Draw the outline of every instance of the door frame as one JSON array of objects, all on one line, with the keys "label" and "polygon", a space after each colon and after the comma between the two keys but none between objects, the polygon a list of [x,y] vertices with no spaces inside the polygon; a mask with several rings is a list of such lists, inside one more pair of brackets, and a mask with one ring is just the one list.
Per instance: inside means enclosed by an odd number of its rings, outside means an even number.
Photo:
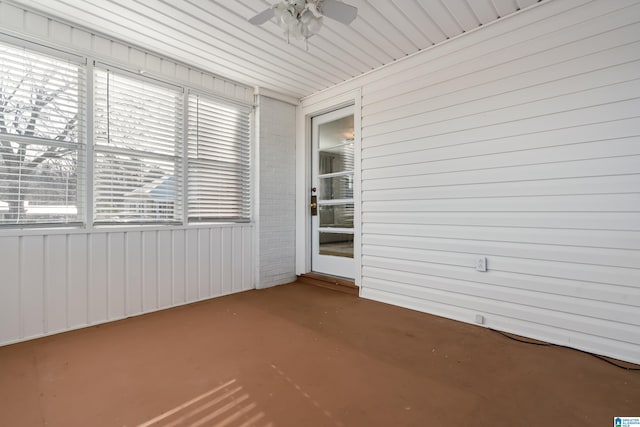
[{"label": "door frame", "polygon": [[309,208],[311,184],[311,144],[311,117],[345,107],[350,105],[354,105],[354,259],[354,283],[359,286],[361,281],[361,230],[362,226],[361,217],[361,89],[356,89],[312,103],[307,103],[303,100],[301,105],[297,107],[296,128],[296,274],[299,275],[311,272],[311,217]]},{"label": "door frame", "polygon": [[[320,125],[333,122],[350,116],[354,118],[354,105],[347,106],[321,114],[316,114],[311,117],[312,130],[311,135],[311,185],[317,188],[317,193],[311,192],[311,195],[317,196],[317,209],[318,215],[311,217],[311,266],[312,272],[323,274],[328,274],[346,278],[352,280],[355,273],[355,262],[353,256],[349,257],[344,257],[332,255],[323,255],[320,251],[320,245],[319,241],[323,203],[322,198],[324,194],[319,176],[320,158]],[[352,191],[354,190],[353,185],[355,178],[355,157],[354,162],[350,171],[352,179]],[[353,239],[354,227],[350,226],[351,231],[350,235]],[[352,143],[351,148],[352,153],[355,154],[355,147]],[[356,201],[350,196],[351,204]],[[343,172],[344,168],[343,170],[331,172]]]}]

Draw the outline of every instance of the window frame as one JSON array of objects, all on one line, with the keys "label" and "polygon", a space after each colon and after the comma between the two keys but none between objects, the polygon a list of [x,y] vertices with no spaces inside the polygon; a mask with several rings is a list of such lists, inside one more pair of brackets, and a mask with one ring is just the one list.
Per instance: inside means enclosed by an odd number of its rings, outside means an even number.
[{"label": "window frame", "polygon": [[[256,125],[255,120],[255,110],[254,106],[237,102],[223,98],[223,97],[196,90],[189,89],[185,95],[185,118],[185,142],[184,146],[185,152],[185,190],[184,194],[185,198],[185,221],[189,224],[226,223],[249,223],[253,221],[254,207],[254,153],[255,149],[254,140],[255,129]],[[246,216],[232,217],[192,217],[188,211],[190,202],[189,197],[192,181],[190,175],[190,162],[196,163],[204,161],[189,156],[190,142],[190,132],[189,125],[191,120],[190,115],[191,106],[190,101],[191,96],[202,97],[211,102],[218,102],[220,107],[236,107],[239,109],[246,109],[247,121],[248,128],[247,132],[248,136],[246,142],[246,156],[247,160],[246,169],[246,200],[243,196],[241,212],[246,212]]]},{"label": "window frame", "polygon": [[[92,217],[88,218],[93,227],[97,227],[117,225],[121,226],[132,225],[180,225],[184,223],[184,196],[181,191],[183,187],[182,182],[185,178],[185,173],[182,147],[185,143],[184,128],[183,124],[185,120],[184,94],[187,90],[182,86],[176,85],[144,75],[109,65],[104,63],[95,62],[92,71],[93,98],[91,113],[93,126],[91,144],[93,153],[90,160],[92,165],[92,196],[90,202],[92,206]],[[97,72],[106,72],[109,80],[109,72],[122,77],[162,88],[171,91],[175,91],[177,101],[173,113],[175,137],[172,146],[174,150],[173,155],[144,150],[119,147],[108,147],[108,145],[98,143],[99,139],[96,135],[96,76]],[[98,192],[96,188],[98,158],[99,153],[110,155],[131,156],[138,155],[144,157],[151,158],[157,161],[172,161],[176,177],[175,181],[176,197],[173,201],[174,205],[173,212],[173,219],[167,219],[159,221],[154,221],[146,219],[122,221],[108,220],[100,221],[97,214],[98,208],[97,202]]]},{"label": "window frame", "polygon": [[38,137],[13,134],[4,134],[3,139],[13,143],[29,146],[68,148],[75,154],[75,201],[76,213],[74,218],[70,220],[55,220],[49,221],[45,219],[32,222],[0,223],[0,230],[83,227],[86,223],[86,186],[87,166],[86,162],[87,140],[86,136],[87,120],[87,57],[73,54],[2,34],[0,38],[0,44],[10,49],[26,51],[31,54],[49,58],[53,61],[64,62],[77,68],[75,80],[77,96],[77,110],[75,130],[77,142],[63,141]]},{"label": "window frame", "polygon": [[[175,69],[176,77],[161,74],[151,73],[133,66],[99,59],[94,56],[48,46],[6,34],[0,34],[0,42],[16,49],[25,49],[46,55],[59,60],[67,60],[77,64],[85,75],[79,91],[81,109],[83,114],[79,115],[78,130],[79,149],[77,156],[82,169],[77,178],[78,221],[56,223],[42,222],[15,224],[0,224],[0,236],[25,232],[26,236],[32,233],[39,233],[48,229],[68,233],[84,232],[94,230],[166,229],[177,226],[197,229],[211,224],[222,226],[255,222],[255,169],[257,165],[255,156],[256,136],[255,132],[257,115],[255,102],[244,102],[236,97],[230,95],[225,85],[225,93],[215,91],[213,87],[205,89],[186,82],[185,76],[179,77],[179,63],[169,60]],[[96,174],[95,167],[94,97],[95,69],[109,69],[136,79],[148,80],[154,84],[182,90],[182,111],[176,127],[182,130],[180,142],[183,148],[179,154],[181,166],[179,173],[181,182],[176,189],[181,200],[180,220],[168,222],[116,222],[110,223],[94,221],[96,207],[95,203],[94,186]],[[248,191],[246,197],[248,218],[239,219],[229,218],[205,218],[201,220],[189,219],[188,201],[189,181],[188,134],[188,103],[190,95],[195,95],[248,109],[249,123],[248,141],[249,155],[247,160],[248,180]]]}]

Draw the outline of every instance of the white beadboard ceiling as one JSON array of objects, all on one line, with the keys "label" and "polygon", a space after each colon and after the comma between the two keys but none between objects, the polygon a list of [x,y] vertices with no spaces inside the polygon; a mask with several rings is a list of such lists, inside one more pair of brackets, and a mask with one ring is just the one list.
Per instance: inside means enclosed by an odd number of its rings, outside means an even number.
[{"label": "white beadboard ceiling", "polygon": [[301,98],[389,63],[531,6],[540,0],[343,0],[358,8],[358,16],[350,26],[325,18],[325,25],[319,34],[308,39],[308,52],[303,41],[292,40],[289,45],[279,27],[272,21],[258,27],[248,24],[247,19],[268,7],[277,0],[13,0],[14,4],[58,18],[89,30],[109,36],[250,86],[256,86],[296,98]]}]

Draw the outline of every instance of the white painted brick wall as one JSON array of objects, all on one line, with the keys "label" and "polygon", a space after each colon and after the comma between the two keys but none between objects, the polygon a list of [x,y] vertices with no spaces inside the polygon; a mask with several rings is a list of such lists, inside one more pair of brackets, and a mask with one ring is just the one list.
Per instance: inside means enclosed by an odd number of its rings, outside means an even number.
[{"label": "white painted brick wall", "polygon": [[264,288],[294,281],[296,277],[295,272],[295,106],[270,98],[261,96],[259,103],[260,112],[259,147],[259,161],[260,165],[259,184],[259,267],[257,287]]}]

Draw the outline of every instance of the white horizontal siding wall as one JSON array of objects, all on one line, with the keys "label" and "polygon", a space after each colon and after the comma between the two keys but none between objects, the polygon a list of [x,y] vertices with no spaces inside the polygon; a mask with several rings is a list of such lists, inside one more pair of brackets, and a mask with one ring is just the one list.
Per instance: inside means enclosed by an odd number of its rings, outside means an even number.
[{"label": "white horizontal siding wall", "polygon": [[199,89],[245,103],[253,103],[253,88],[235,82],[224,78],[157,55],[129,45],[122,41],[113,39],[25,9],[16,6],[0,0],[0,36],[4,34],[82,55],[86,55],[96,59],[134,71],[143,71],[146,75],[160,77],[167,80]]},{"label": "white horizontal siding wall", "polygon": [[245,224],[211,227],[80,232],[31,233],[27,235],[0,236],[0,345],[124,318],[253,288],[253,226]]},{"label": "white horizontal siding wall", "polygon": [[[312,105],[357,87],[362,87],[362,296],[471,323],[482,314],[486,326],[640,363],[640,0],[595,1],[553,0],[305,100],[303,105]],[[477,272],[474,268],[477,256],[487,256],[488,272]]]}]

